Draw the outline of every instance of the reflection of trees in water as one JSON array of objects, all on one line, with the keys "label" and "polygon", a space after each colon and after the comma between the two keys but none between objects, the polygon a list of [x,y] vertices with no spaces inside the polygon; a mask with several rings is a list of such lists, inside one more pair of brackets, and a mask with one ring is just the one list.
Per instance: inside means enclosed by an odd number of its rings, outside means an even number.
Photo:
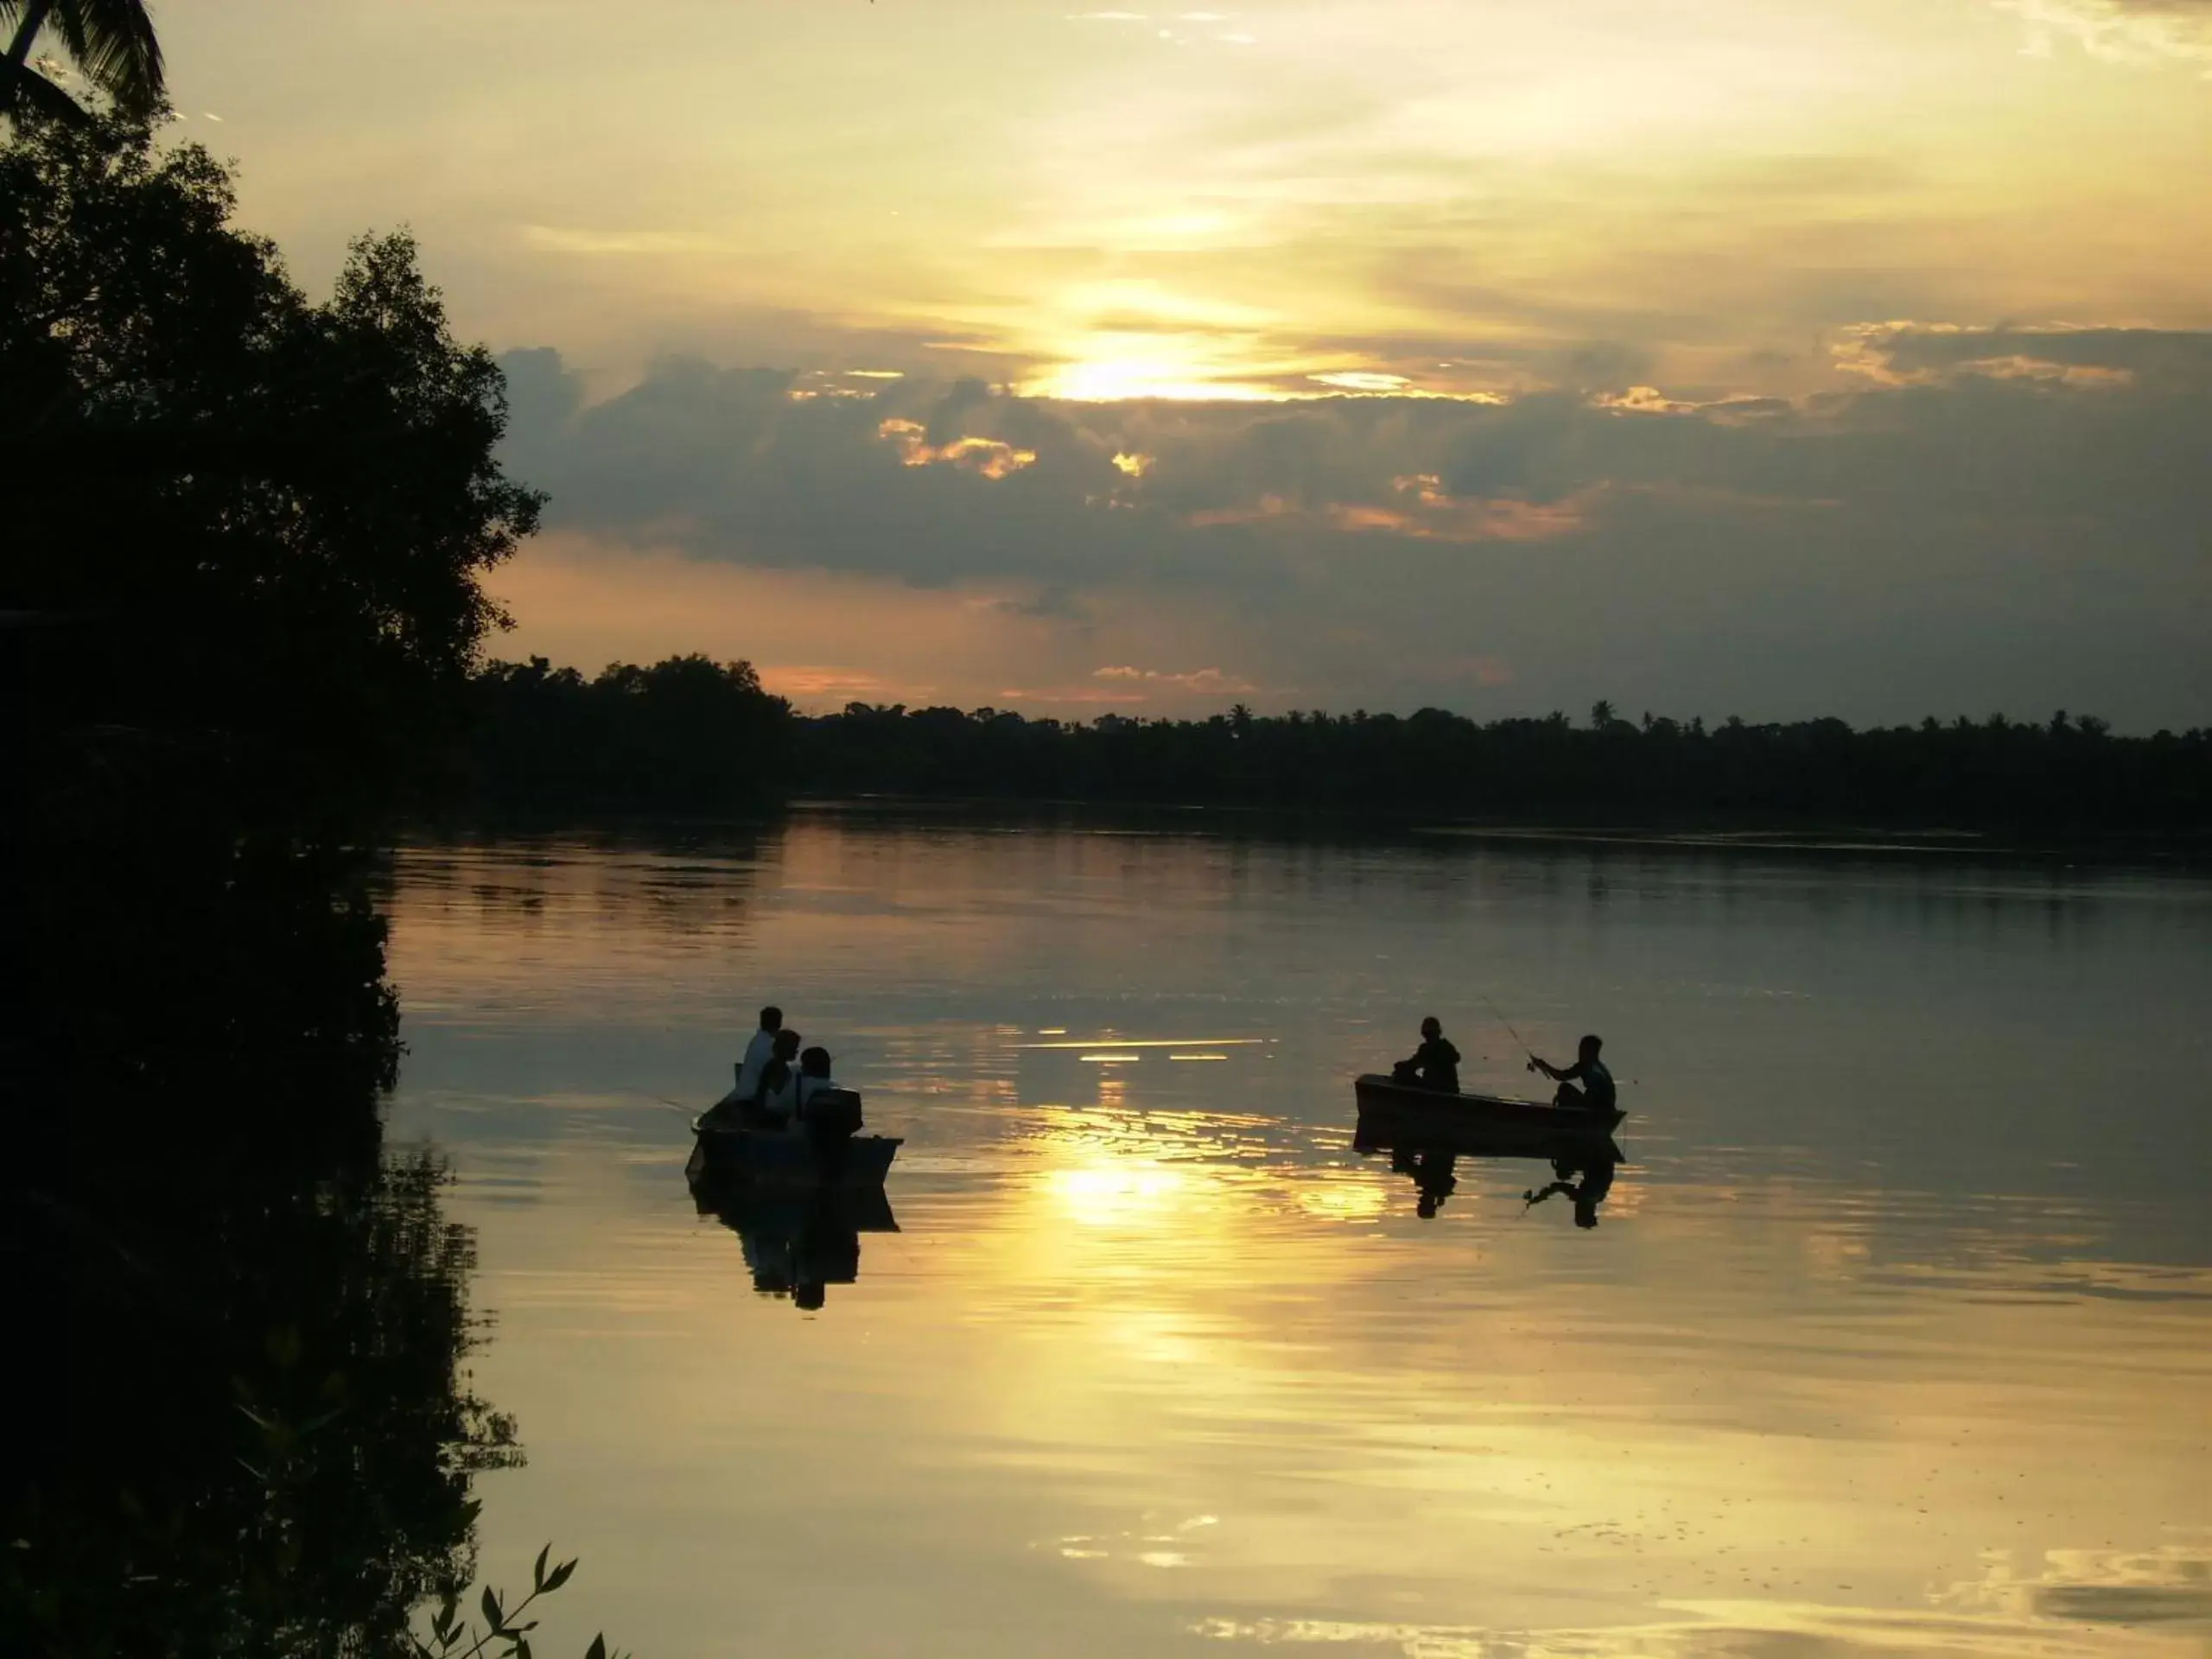
[{"label": "reflection of trees in water", "polygon": [[382,924],[351,894],[337,863],[263,850],[192,871],[180,861],[151,882],[143,868],[55,855],[54,887],[80,899],[67,940],[41,928],[54,967],[35,995],[53,1039],[11,1074],[10,1122],[35,1155],[17,1164],[0,1220],[0,1266],[18,1294],[17,1328],[39,1358],[22,1369],[24,1436],[0,1486],[0,1523],[20,1546],[0,1554],[0,1649],[13,1652],[379,1652],[401,1649],[410,1609],[473,1570],[474,1472],[517,1459],[512,1424],[468,1390],[463,1365],[476,1328],[466,1305],[474,1239],[441,1211],[443,1165],[429,1153],[394,1157],[380,1148],[379,1096],[398,1058],[396,1003],[382,974]]}]

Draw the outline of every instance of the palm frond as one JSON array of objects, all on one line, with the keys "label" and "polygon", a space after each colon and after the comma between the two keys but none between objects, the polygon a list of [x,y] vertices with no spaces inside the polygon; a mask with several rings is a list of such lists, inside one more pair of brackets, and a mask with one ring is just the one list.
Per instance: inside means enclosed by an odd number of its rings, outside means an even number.
[{"label": "palm frond", "polygon": [[14,86],[15,110],[19,113],[28,112],[35,117],[64,122],[83,122],[90,119],[88,111],[60,86],[44,76],[27,67],[16,77]]},{"label": "palm frond", "polygon": [[162,53],[144,0],[56,0],[49,20],[82,73],[125,110],[137,114],[149,113],[161,103],[166,91]]}]

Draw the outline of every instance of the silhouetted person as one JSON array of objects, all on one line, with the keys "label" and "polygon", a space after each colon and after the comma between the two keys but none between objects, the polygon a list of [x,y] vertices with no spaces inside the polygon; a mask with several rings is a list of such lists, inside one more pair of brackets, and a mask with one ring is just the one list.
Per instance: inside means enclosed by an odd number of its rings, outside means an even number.
[{"label": "silhouetted person", "polygon": [[792,1128],[798,1092],[798,1075],[795,1064],[802,1041],[799,1033],[782,1028],[774,1033],[771,1057],[762,1069],[757,1094],[751,1104],[747,1118],[757,1128],[786,1130]]},{"label": "silhouetted person", "polygon": [[[1603,1041],[1594,1034],[1580,1038],[1575,1065],[1561,1070],[1531,1054],[1530,1065],[1560,1084],[1554,1100],[1558,1106],[1610,1112],[1617,1109],[1617,1094],[1614,1078],[1599,1055]],[[1584,1085],[1579,1090],[1573,1086],[1577,1080]]]},{"label": "silhouetted person", "polygon": [[[1575,1225],[1582,1229],[1594,1229],[1598,1224],[1598,1209],[1610,1192],[1618,1167],[1618,1160],[1610,1156],[1592,1157],[1585,1163],[1565,1158],[1552,1160],[1555,1179],[1542,1189],[1523,1192],[1526,1205],[1532,1206],[1556,1194],[1568,1195],[1573,1202]],[[1571,1178],[1578,1174],[1582,1177],[1579,1183]]]},{"label": "silhouetted person", "polygon": [[802,1052],[797,1089],[798,1126],[811,1141],[823,1179],[834,1180],[842,1168],[847,1143],[861,1125],[856,1099],[831,1076],[831,1057],[826,1049],[815,1046]]},{"label": "silhouetted person", "polygon": [[1459,1090],[1457,1069],[1461,1055],[1453,1045],[1442,1035],[1440,1022],[1433,1015],[1423,1020],[1421,1028],[1422,1041],[1413,1058],[1397,1064],[1393,1070],[1394,1080],[1415,1082],[1424,1088],[1455,1093]]},{"label": "silhouetted person", "polygon": [[825,1047],[815,1046],[805,1048],[798,1057],[799,1078],[798,1100],[800,1116],[804,1119],[808,1101],[825,1089],[839,1088],[831,1074],[832,1058]]},{"label": "silhouetted person", "polygon": [[772,1057],[775,1037],[782,1029],[783,1017],[781,1008],[771,1005],[760,1010],[759,1027],[748,1041],[737,1075],[733,1098],[741,1104],[757,1099],[761,1075]]}]

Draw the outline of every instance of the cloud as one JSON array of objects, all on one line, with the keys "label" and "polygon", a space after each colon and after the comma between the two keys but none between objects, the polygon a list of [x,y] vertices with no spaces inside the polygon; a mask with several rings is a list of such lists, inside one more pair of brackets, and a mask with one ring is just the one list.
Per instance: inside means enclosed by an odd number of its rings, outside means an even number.
[{"label": "cloud", "polygon": [[1168,672],[1126,665],[1104,666],[1093,671],[1093,677],[1100,680],[1173,686],[1205,696],[1226,696],[1253,693],[1260,690],[1255,684],[1213,667],[1183,672]]},{"label": "cloud", "polygon": [[[549,524],[612,562],[627,547],[745,571],[809,573],[976,605],[965,662],[916,657],[897,677],[990,696],[1008,686],[1128,690],[1190,704],[1236,683],[1380,709],[1452,696],[1540,711],[1610,696],[1686,713],[1841,712],[1853,718],[2065,705],[2138,724],[2195,724],[2212,702],[2212,665],[2200,642],[2212,615],[2211,334],[2143,329],[1881,323],[1847,335],[1854,388],[1793,399],[1697,397],[1642,382],[1534,391],[1496,405],[1394,397],[1326,397],[1286,404],[1058,402],[916,374],[811,399],[791,372],[665,359],[627,392],[592,404],[557,353],[510,356],[512,469],[552,493]],[[1077,652],[1132,673],[1068,688],[1064,663]],[[767,645],[747,646],[762,661],[818,662]],[[1138,668],[1178,658],[1215,669]]]},{"label": "cloud", "polygon": [[2166,390],[2212,387],[2212,333],[2076,326],[1974,327],[1953,325],[1892,322],[1865,325],[1847,332],[1836,349],[1840,365],[1888,385],[1937,384],[1966,372],[1992,377],[2056,379],[2087,387],[2145,383]]},{"label": "cloud", "polygon": [[989,480],[1002,479],[1036,462],[1036,452],[989,438],[963,436],[937,445],[929,442],[928,428],[921,422],[893,416],[886,418],[878,424],[877,434],[896,450],[903,465],[910,467],[940,464],[956,467]]},{"label": "cloud", "polygon": [[2060,39],[2069,40],[2088,54],[2111,61],[2142,61],[2165,59],[2196,60],[2212,66],[2212,6],[2204,0],[1995,0],[1999,9],[2020,16],[2029,30],[2027,49],[2033,55],[2048,55]]}]

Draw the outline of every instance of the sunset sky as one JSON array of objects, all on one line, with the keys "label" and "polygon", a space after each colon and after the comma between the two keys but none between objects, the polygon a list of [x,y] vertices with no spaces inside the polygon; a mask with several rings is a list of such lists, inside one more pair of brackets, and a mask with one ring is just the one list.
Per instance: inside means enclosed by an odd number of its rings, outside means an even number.
[{"label": "sunset sky", "polygon": [[1141,13],[1010,0],[170,0],[157,8],[183,136],[240,163],[241,223],[275,237],[304,285],[323,289],[356,232],[411,226],[461,331],[508,360],[513,472],[552,493],[546,532],[494,582],[518,625],[495,649],[582,665],[693,650],[748,658],[798,701],[992,703],[1070,717],[1300,707],[1581,712],[1595,697],[1688,717],[2099,712],[2134,730],[2212,717],[2212,16],[2209,0],[1322,0]]}]

